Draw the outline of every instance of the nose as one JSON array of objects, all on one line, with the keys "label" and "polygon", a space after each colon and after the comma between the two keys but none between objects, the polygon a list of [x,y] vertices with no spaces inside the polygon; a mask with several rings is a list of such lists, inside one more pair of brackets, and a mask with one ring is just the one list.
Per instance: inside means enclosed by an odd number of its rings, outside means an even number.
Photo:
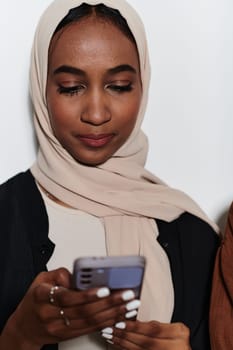
[{"label": "nose", "polygon": [[106,123],[111,120],[111,116],[110,107],[107,102],[107,100],[104,91],[103,92],[95,90],[90,92],[90,93],[86,95],[86,100],[84,104],[83,109],[81,113],[81,121],[97,126]]}]

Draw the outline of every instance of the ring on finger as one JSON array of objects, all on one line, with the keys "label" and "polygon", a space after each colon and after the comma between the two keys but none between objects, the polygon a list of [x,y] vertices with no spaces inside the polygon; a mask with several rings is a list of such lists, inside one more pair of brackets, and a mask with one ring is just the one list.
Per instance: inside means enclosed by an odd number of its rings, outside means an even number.
[{"label": "ring on finger", "polygon": [[50,289],[49,294],[49,302],[52,304],[54,304],[55,300],[55,290],[56,292],[59,288],[59,287],[55,285],[56,286],[52,286]]},{"label": "ring on finger", "polygon": [[59,311],[61,318],[62,316],[62,318],[64,322],[64,323],[67,327],[70,326],[70,322],[69,318],[65,315],[65,313],[63,309],[60,309],[60,313]]}]

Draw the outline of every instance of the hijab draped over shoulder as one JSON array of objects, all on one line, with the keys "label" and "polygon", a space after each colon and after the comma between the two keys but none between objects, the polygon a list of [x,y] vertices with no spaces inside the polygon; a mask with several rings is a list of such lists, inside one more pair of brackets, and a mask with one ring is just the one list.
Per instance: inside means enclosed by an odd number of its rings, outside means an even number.
[{"label": "hijab draped over shoulder", "polygon": [[42,15],[36,31],[31,58],[30,83],[31,96],[34,109],[34,121],[39,144],[39,150],[37,159],[31,170],[36,180],[47,190],[59,199],[73,207],[91,214],[101,219],[105,229],[107,255],[125,255],[129,254],[144,255],[147,261],[146,270],[141,298],[142,303],[139,311],[138,318],[143,321],[155,319],[164,322],[170,322],[174,305],[174,295],[169,262],[167,256],[157,241],[158,231],[155,219],[160,219],[170,222],[186,211],[206,221],[216,229],[201,210],[188,196],[181,192],[170,188],[144,168],[148,149],[147,139],[141,128],[147,102],[150,74],[150,69],[147,45],[143,24],[134,9],[125,0],[84,1],[91,5],[102,4],[117,9],[126,20],[135,38],[139,56],[143,94],[137,121],[133,131],[125,144],[105,163],[95,167],[86,166],[78,163],[71,156],[61,145],[54,135],[50,123],[46,100],[46,88],[48,57],[48,50],[52,36],[58,24],[67,14],[69,10],[82,4],[82,0],[55,0]]}]

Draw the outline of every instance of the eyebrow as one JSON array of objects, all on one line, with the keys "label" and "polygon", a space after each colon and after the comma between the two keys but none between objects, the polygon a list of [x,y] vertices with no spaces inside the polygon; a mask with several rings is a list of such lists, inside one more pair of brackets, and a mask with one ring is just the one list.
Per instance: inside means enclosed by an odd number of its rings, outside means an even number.
[{"label": "eyebrow", "polygon": [[62,73],[68,73],[74,75],[86,75],[84,71],[78,68],[70,66],[64,65],[61,66],[54,70],[53,74],[56,75]]},{"label": "eyebrow", "polygon": [[121,72],[125,72],[126,71],[131,72],[136,74],[136,69],[130,65],[126,64],[122,64],[124,65],[120,65],[113,68],[108,69],[108,73],[109,73],[113,75]]},{"label": "eyebrow", "polygon": [[[63,65],[54,70],[53,74],[56,75],[62,73],[68,73],[74,75],[78,75],[85,76],[86,74],[84,70],[75,67],[66,65]],[[131,72],[135,74],[137,73],[135,68],[130,65],[126,64],[123,64],[109,69],[108,68],[107,73],[113,75],[119,73],[129,71],[127,72]]]}]

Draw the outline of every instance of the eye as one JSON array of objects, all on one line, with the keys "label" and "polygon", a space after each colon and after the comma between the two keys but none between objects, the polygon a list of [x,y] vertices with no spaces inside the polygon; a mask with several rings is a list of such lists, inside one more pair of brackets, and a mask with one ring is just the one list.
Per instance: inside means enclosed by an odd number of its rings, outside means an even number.
[{"label": "eye", "polygon": [[63,94],[67,95],[72,96],[76,95],[82,92],[85,88],[85,87],[86,86],[78,84],[80,85],[71,86],[69,87],[65,87],[61,85],[59,85],[58,90],[57,90],[59,94]]},{"label": "eye", "polygon": [[106,86],[106,88],[114,92],[121,93],[128,92],[132,91],[133,87],[132,88],[132,83],[127,83],[129,84],[110,84]]}]

